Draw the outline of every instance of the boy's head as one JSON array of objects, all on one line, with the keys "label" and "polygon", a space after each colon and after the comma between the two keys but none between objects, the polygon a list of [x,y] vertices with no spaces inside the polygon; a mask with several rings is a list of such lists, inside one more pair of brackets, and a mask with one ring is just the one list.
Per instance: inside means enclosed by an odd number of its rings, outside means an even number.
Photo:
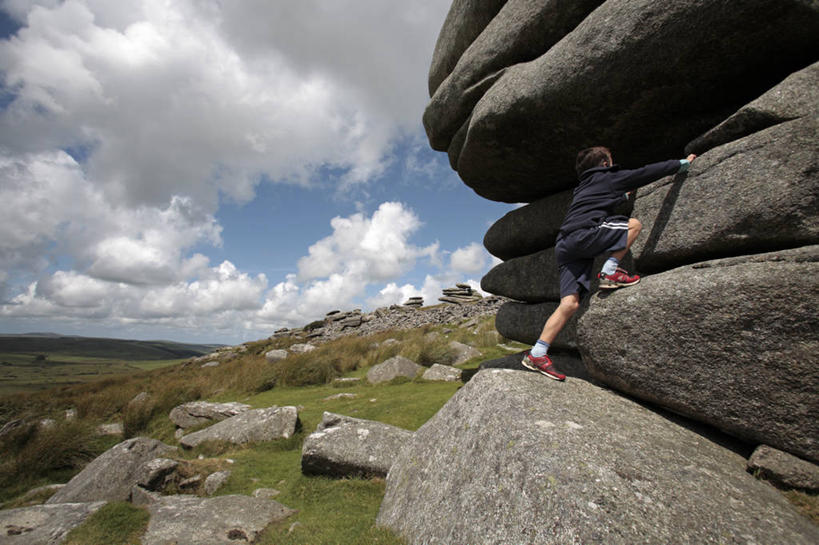
[{"label": "boy's head", "polygon": [[604,166],[612,166],[613,162],[610,150],[607,147],[598,146],[589,148],[582,150],[578,153],[575,166],[578,177],[585,171],[592,168]]}]

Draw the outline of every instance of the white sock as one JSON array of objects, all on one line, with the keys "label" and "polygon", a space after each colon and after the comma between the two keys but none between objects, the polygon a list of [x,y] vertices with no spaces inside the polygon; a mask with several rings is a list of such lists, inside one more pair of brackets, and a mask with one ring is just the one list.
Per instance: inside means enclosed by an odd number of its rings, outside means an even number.
[{"label": "white sock", "polygon": [[606,275],[610,275],[615,272],[619,264],[619,260],[613,257],[609,257],[605,263],[603,267],[601,272]]},{"label": "white sock", "polygon": [[539,339],[530,352],[533,357],[541,357],[547,354],[550,344],[543,341],[540,340]]}]

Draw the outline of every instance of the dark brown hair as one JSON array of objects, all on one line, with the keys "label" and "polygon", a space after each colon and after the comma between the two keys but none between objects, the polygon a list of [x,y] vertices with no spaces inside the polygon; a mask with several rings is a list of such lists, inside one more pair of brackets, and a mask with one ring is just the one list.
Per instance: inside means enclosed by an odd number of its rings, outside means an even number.
[{"label": "dark brown hair", "polygon": [[586,170],[597,167],[602,166],[604,161],[608,161],[612,155],[608,148],[600,146],[588,148],[582,150],[578,153],[575,166],[577,175],[578,177]]}]

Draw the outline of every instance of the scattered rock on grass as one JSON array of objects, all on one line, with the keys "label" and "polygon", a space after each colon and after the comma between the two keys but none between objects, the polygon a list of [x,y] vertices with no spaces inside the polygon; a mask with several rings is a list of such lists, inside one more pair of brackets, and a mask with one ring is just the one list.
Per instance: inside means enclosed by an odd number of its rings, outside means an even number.
[{"label": "scattered rock on grass", "polygon": [[431,381],[435,381],[456,382],[461,380],[463,370],[451,366],[438,364],[433,364],[428,370],[424,372],[422,378]]},{"label": "scattered rock on grass", "polygon": [[231,475],[231,471],[218,471],[211,474],[205,479],[204,486],[204,492],[210,497],[222,487]]},{"label": "scattered rock on grass", "polygon": [[54,505],[41,505],[0,511],[0,543],[7,545],[58,545],[72,529],[84,522],[86,518],[105,505],[104,501],[89,503],[66,503]]},{"label": "scattered rock on grass", "polygon": [[368,381],[374,384],[386,382],[398,377],[415,378],[424,368],[416,363],[402,356],[395,356],[374,366],[368,371],[367,376]]},{"label": "scattered rock on grass", "polygon": [[288,438],[293,435],[299,421],[297,408],[292,406],[282,407],[275,406],[270,408],[250,410],[217,423],[205,429],[187,435],[180,439],[180,444],[186,448],[192,448],[203,442],[211,440],[220,440],[235,444],[243,444],[261,441],[268,441],[281,438]]},{"label": "scattered rock on grass", "polygon": [[217,403],[201,401],[195,401],[180,405],[171,410],[169,417],[178,428],[188,428],[214,422],[217,422],[237,415],[250,409],[252,406],[236,402],[222,403]]}]

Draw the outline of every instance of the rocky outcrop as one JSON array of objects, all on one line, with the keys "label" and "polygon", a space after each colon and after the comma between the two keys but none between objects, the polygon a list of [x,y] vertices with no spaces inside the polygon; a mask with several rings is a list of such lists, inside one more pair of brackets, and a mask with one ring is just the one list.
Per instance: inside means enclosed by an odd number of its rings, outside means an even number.
[{"label": "rocky outcrop", "polygon": [[84,522],[86,518],[105,505],[104,501],[89,503],[63,503],[52,505],[41,505],[0,511],[0,543],[7,545],[59,545],[71,530]]},{"label": "rocky outcrop", "polygon": [[[573,158],[580,148],[602,142],[616,143],[616,155],[621,163],[636,165],[679,154],[691,139],[723,120],[725,116],[786,77],[816,60],[819,50],[814,37],[819,31],[818,7],[796,0],[754,0],[730,7],[717,0],[677,0],[660,5],[650,0],[608,0],[586,17],[562,39],[532,61],[513,64],[493,84],[480,89],[481,96],[450,143],[446,143],[452,122],[439,129],[426,125],[434,149],[447,148],[462,179],[481,196],[506,202],[528,202],[574,185]],[[459,110],[458,104],[450,104],[448,109]]]},{"label": "rocky outcrop", "polygon": [[238,543],[255,543],[263,529],[273,522],[283,521],[296,512],[274,500],[235,495],[223,496],[212,498],[201,498],[193,496],[179,495],[163,497],[148,506],[151,516],[147,531],[140,541],[144,545],[166,545],[172,543],[187,543],[201,545],[234,545]]},{"label": "rocky outcrop", "polygon": [[195,401],[180,405],[171,410],[169,417],[177,427],[185,429],[205,424],[214,423],[237,415],[250,409],[249,405],[236,402],[219,403],[200,401]]},{"label": "rocky outcrop", "polygon": [[416,297],[411,297],[403,303],[403,306],[408,307],[423,307],[423,297],[415,296]]},{"label": "rocky outcrop", "polygon": [[416,363],[402,356],[395,356],[385,361],[370,368],[367,373],[367,380],[372,384],[387,382],[396,378],[401,377],[412,379],[416,377],[424,368]]},{"label": "rocky outcrop", "polygon": [[138,437],[121,442],[105,452],[92,461],[79,473],[75,476],[61,489],[47,500],[47,504],[102,501],[128,501],[131,489],[139,479],[143,464],[175,449],[159,440],[142,437]]},{"label": "rocky outcrop", "polygon": [[442,290],[442,295],[439,299],[439,301],[456,304],[474,303],[481,300],[482,296],[478,292],[474,291],[470,285],[459,283],[453,288],[446,288]]},{"label": "rocky outcrop", "polygon": [[419,429],[391,467],[377,524],[391,528],[413,545],[427,543],[467,544],[536,543],[543,545],[573,543],[724,543],[727,536],[742,536],[740,542],[810,544],[819,539],[819,529],[792,509],[776,490],[744,472],[744,457],[627,399],[583,381],[553,382],[537,374],[502,370],[480,371],[431,419]]},{"label": "rocky outcrop", "polygon": [[[759,441],[810,459],[805,441],[819,444],[819,431],[813,428],[795,432],[786,417],[776,430],[765,424],[749,432],[752,407],[769,414],[808,417],[809,402],[792,409],[787,394],[759,398],[748,374],[739,373],[735,381],[746,384],[725,398],[716,386],[699,390],[672,365],[646,377],[642,365],[656,365],[660,354],[669,361],[688,361],[699,376],[739,362],[725,362],[717,341],[735,348],[756,338],[761,346],[777,345],[764,356],[777,360],[783,375],[795,376],[805,392],[819,390],[819,376],[806,370],[803,349],[814,350],[816,319],[802,309],[805,300],[815,300],[815,284],[808,275],[783,281],[750,279],[743,285],[724,279],[712,294],[714,274],[700,267],[678,277],[672,272],[710,260],[805,249],[819,242],[819,157],[815,143],[819,127],[819,6],[799,0],[754,0],[729,6],[717,0],[675,0],[661,4],[647,0],[559,3],[548,0],[508,0],[462,52],[446,77],[437,82],[423,120],[433,149],[445,150],[463,181],[481,195],[496,201],[531,203],[508,213],[491,227],[483,239],[488,250],[505,261],[482,278],[482,290],[512,299],[499,309],[495,326],[504,337],[532,344],[560,299],[553,244],[577,179],[572,167],[578,150],[591,145],[610,145],[616,161],[627,168],[691,153],[699,155],[687,173],[666,178],[638,190],[618,213],[630,214],[643,222],[643,231],[623,267],[643,274],[643,284],[620,293],[584,300],[578,329],[572,321],[553,344],[556,348],[579,349],[594,379],[716,426],[746,440]],[[795,323],[787,310],[774,312],[781,322],[769,318],[776,292],[784,309],[794,305],[803,321],[782,334],[791,347],[777,344],[783,324]],[[654,319],[639,294],[650,289],[662,291],[665,320]],[[790,263],[792,255],[775,264],[735,267],[775,275],[793,266],[806,274],[810,266]],[[730,311],[707,300],[704,305],[715,318],[702,319],[686,301],[695,293],[714,297]],[[678,399],[665,387],[685,380],[692,397]],[[623,337],[621,321],[642,329],[634,339]],[[615,350],[618,371],[598,367]],[[643,356],[669,338],[674,338],[648,359]],[[752,352],[743,347],[741,358],[754,362]]]},{"label": "rocky outcrop", "polygon": [[206,441],[224,441],[235,444],[243,444],[289,438],[294,434],[299,424],[298,411],[296,407],[289,406],[281,407],[274,406],[263,409],[256,409],[247,411],[217,423],[207,428],[187,435],[180,439],[180,445],[186,448],[192,448]]},{"label": "rocky outcrop", "polygon": [[819,320],[815,304],[819,296],[819,245],[807,248],[711,262],[684,267],[644,278],[638,288],[613,293],[604,298],[596,298],[578,324],[578,340],[582,357],[592,375],[619,390],[653,402],[747,440],[770,445],[819,462],[819,405],[815,402],[819,372],[814,359],[819,350]]},{"label": "rocky outcrop", "polygon": [[135,483],[137,486],[152,491],[158,491],[163,489],[169,480],[171,480],[175,472],[179,465],[178,461],[166,458],[156,458],[143,463],[136,476]]},{"label": "rocky outcrop", "polygon": [[315,431],[306,438],[303,444],[301,465],[303,473],[313,475],[325,475],[333,477],[386,477],[390,467],[400,451],[412,437],[412,432],[382,423],[325,412],[321,422]]}]

